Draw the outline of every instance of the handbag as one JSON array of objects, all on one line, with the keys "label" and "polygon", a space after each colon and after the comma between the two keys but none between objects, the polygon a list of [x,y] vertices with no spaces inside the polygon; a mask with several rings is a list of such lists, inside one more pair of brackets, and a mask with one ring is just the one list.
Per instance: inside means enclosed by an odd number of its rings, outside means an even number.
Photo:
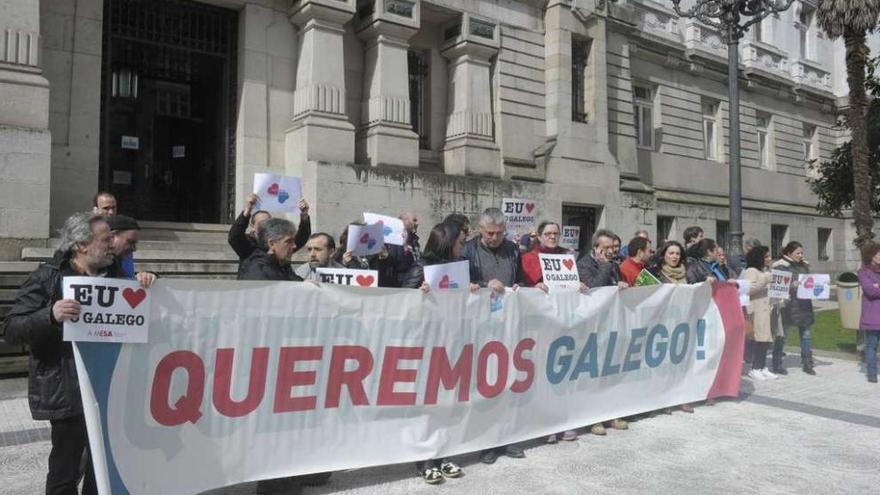
[{"label": "handbag", "polygon": [[746,339],[750,340],[754,340],[754,330],[753,315],[749,314],[744,314],[744,331]]}]

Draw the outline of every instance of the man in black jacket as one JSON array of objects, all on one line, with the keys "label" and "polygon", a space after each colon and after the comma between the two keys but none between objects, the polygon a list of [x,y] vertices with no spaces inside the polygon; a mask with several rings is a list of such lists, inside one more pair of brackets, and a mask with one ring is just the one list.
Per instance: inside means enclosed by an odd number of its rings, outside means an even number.
[{"label": "man in black jacket", "polygon": [[593,234],[592,245],[592,250],[583,254],[577,262],[580,280],[589,287],[593,288],[609,286],[619,286],[623,288],[628,286],[625,282],[621,282],[618,263],[615,262],[615,256],[613,247],[615,235],[610,230],[600,229]]},{"label": "man in black jacket", "polygon": [[[503,293],[507,286],[516,289],[523,280],[519,249],[513,242],[505,238],[506,230],[506,219],[499,208],[487,208],[481,215],[479,224],[480,234],[466,243],[462,255],[469,263],[471,283]],[[504,454],[512,458],[525,458],[524,450],[518,445],[512,444],[505,446],[487,449],[480,453],[480,461],[487,464],[493,464],[500,455]]]},{"label": "man in black jacket", "polygon": [[297,234],[297,230],[293,223],[285,219],[279,218],[272,218],[264,221],[259,234],[258,245],[250,255],[239,264],[238,279],[243,280],[302,281],[302,279],[295,274],[291,267],[290,259],[296,247],[294,240]]},{"label": "man in black jacket", "polygon": [[[261,227],[264,222],[272,217],[270,213],[260,210],[252,213],[253,208],[259,201],[259,197],[253,193],[249,193],[246,198],[244,208],[232,224],[228,236],[228,242],[239,258],[240,262],[249,257],[258,246],[258,238]],[[309,210],[309,206],[304,198],[299,201],[300,215],[300,224],[295,240],[294,253],[306,243],[311,233]],[[250,227],[251,232],[247,233]]]},{"label": "man in black jacket", "polygon": [[[80,304],[72,299],[62,299],[62,280],[64,276],[99,276],[113,278],[126,278],[120,265],[114,260],[110,230],[106,217],[87,213],[72,215],[61,230],[61,242],[53,259],[33,272],[18,291],[15,302],[5,321],[5,341],[11,345],[27,344],[30,348],[28,395],[30,409],[34,420],[50,420],[52,448],[48,460],[49,469],[46,482],[46,495],[76,494],[81,473],[80,466],[85,455],[87,461],[82,494],[97,494],[93,468],[88,453],[88,440],[71,342],[62,341],[62,323],[80,315]],[[138,277],[146,289],[156,277]]]}]

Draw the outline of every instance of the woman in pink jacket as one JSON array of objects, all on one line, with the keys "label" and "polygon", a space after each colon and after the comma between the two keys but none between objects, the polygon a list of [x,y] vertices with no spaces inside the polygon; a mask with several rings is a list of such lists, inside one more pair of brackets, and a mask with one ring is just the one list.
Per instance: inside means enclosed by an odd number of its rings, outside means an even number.
[{"label": "woman in pink jacket", "polygon": [[877,383],[877,349],[880,338],[880,244],[870,242],[862,248],[863,265],[858,272],[858,276],[862,291],[862,306],[860,324],[859,328],[865,332],[866,343],[865,350],[865,359],[867,371],[867,378],[870,383]]}]

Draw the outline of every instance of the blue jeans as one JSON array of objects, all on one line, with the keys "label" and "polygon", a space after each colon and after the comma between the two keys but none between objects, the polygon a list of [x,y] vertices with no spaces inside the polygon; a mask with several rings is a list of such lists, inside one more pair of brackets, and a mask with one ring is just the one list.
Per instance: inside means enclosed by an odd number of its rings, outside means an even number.
[{"label": "blue jeans", "polygon": [[802,357],[811,355],[811,328],[808,324],[808,326],[798,327],[799,334],[800,340],[801,353]]},{"label": "blue jeans", "polygon": [[878,342],[880,342],[880,330],[865,330],[866,345],[865,346],[865,358],[867,371],[867,375],[877,377],[877,356]]},{"label": "blue jeans", "polygon": [[[787,331],[784,326],[780,326],[781,332],[775,337],[772,354],[772,365],[774,370],[782,368],[783,353],[786,340]],[[800,342],[802,360],[811,357],[811,326],[807,325],[808,326],[798,327]]]}]

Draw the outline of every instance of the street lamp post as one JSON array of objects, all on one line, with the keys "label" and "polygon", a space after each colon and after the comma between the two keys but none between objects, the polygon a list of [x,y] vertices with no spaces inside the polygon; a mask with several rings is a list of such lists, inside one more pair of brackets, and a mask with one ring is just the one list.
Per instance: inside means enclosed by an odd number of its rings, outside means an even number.
[{"label": "street lamp post", "polygon": [[739,41],[750,27],[770,15],[786,10],[791,4],[793,0],[694,0],[694,5],[686,9],[680,7],[681,0],[672,0],[675,12],[681,17],[692,18],[719,30],[723,35],[728,47],[728,86],[730,133],[729,138],[729,229],[729,256],[738,256],[742,254],[742,206],[740,144],[739,94],[738,82],[739,70]]}]

